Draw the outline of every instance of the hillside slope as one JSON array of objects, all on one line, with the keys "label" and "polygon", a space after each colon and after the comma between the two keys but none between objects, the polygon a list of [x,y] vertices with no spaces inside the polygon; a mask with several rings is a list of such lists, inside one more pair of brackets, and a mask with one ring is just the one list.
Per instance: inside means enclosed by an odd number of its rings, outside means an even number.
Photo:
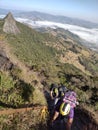
[{"label": "hillside slope", "polygon": [[[77,37],[71,34],[67,31],[63,32],[62,30],[51,30],[45,33],[45,32],[41,33],[34,30],[20,23],[16,22],[16,26],[20,29],[20,33],[14,35],[13,33],[7,33],[3,32],[4,20],[1,20],[0,23],[0,77],[1,81],[0,88],[0,93],[2,93],[0,96],[1,107],[9,107],[16,108],[21,107],[25,105],[30,105],[34,104],[47,105],[46,100],[44,95],[44,91],[47,90],[49,91],[49,87],[51,83],[62,83],[66,85],[69,89],[73,89],[77,92],[78,96],[78,100],[80,101],[80,107],[83,105],[87,109],[92,109],[97,116],[98,109],[98,54],[84,47],[80,42]],[[78,130],[78,125],[75,129]],[[85,130],[87,126],[82,129]],[[82,120],[82,117],[79,119]],[[81,121],[79,122],[84,124]],[[89,128],[86,130],[90,130]],[[80,113],[81,116],[81,110]],[[77,118],[76,121],[77,123]]]}]

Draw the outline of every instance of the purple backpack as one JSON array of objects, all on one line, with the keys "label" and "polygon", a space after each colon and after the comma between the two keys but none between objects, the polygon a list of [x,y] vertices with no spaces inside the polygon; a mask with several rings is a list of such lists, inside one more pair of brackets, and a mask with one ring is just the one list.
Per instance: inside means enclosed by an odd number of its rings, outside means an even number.
[{"label": "purple backpack", "polygon": [[76,107],[77,103],[77,97],[76,99],[77,96],[75,92],[73,91],[70,91],[66,92],[63,98],[63,101],[70,104],[71,108],[72,108]]}]

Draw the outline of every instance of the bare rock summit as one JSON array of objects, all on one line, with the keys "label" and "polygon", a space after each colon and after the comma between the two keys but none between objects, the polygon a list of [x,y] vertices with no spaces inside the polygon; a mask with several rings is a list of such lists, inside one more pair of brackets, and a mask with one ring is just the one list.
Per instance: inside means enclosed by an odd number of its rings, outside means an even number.
[{"label": "bare rock summit", "polygon": [[6,17],[4,19],[3,31],[6,33],[11,34],[9,33],[14,34],[15,34],[15,35],[19,33],[20,33],[20,31],[16,24],[16,22],[12,14],[10,13],[8,13]]}]

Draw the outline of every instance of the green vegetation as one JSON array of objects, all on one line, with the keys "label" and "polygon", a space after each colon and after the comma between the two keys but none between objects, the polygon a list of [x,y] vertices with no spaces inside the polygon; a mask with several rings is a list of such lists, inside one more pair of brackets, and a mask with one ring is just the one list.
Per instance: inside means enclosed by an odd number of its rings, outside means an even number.
[{"label": "green vegetation", "polygon": [[66,87],[75,91],[77,92],[75,93],[77,93],[80,104],[85,104],[85,106],[87,106],[92,107],[95,111],[98,110],[98,103],[97,105],[98,97],[98,79],[97,77],[93,77],[85,75],[85,74],[78,69],[72,65],[68,64],[63,64],[61,68],[62,68],[60,72],[59,71],[58,76],[59,78],[61,83],[65,84]]},{"label": "green vegetation", "polygon": [[56,50],[51,47],[47,46],[46,45],[44,42],[48,42],[48,40],[51,41],[48,36],[49,35],[43,34],[41,34],[35,31],[30,28],[29,28],[26,26],[19,23],[18,24],[19,28],[21,31],[21,33],[17,35],[7,35],[7,38],[10,44],[13,46],[14,50],[14,54],[21,60],[31,66],[35,65],[36,66],[44,66],[45,63],[47,67],[47,64],[50,64],[51,61],[54,61],[55,53],[56,55]]},{"label": "green vegetation", "polygon": [[3,33],[3,27],[4,21],[2,20],[0,20],[0,34]]},{"label": "green vegetation", "polygon": [[[43,93],[37,89],[33,87],[33,86],[29,84],[24,82],[25,81],[18,79],[16,76],[15,80],[8,74],[0,72],[0,104],[1,108],[3,107],[7,108],[6,107],[10,108],[8,107],[16,108],[31,104],[33,103],[34,104],[45,105],[46,103],[47,105],[46,100]],[[40,94],[40,98],[39,96]]]},{"label": "green vegetation", "polygon": [[37,110],[33,110],[25,112],[18,113],[9,115],[1,116],[0,117],[0,129],[3,130],[24,130],[22,129],[29,130],[38,130],[42,129],[43,130],[47,130],[47,123],[44,121],[43,123],[40,116],[40,111],[38,108]]},{"label": "green vegetation", "polygon": [[[90,55],[89,58],[84,55],[81,54],[82,46],[77,44],[78,38],[78,37],[71,34],[67,31],[65,31],[63,35],[55,36],[51,34],[47,33],[41,33],[34,30],[22,24],[17,22],[17,25],[21,33],[20,33],[16,35],[10,34],[6,34],[2,32],[3,21],[0,21],[0,40],[4,40],[5,41],[10,45],[11,49],[11,53],[17,57],[20,62],[24,63],[27,69],[27,71],[36,72],[37,76],[40,79],[33,79],[33,75],[26,75],[27,77],[31,76],[32,81],[27,83],[27,82],[20,78],[24,75],[22,68],[17,68],[20,66],[17,66],[13,65],[12,69],[7,71],[6,70],[1,72],[0,73],[0,108],[17,108],[30,105],[45,105],[47,104],[45,96],[43,92],[44,87],[49,87],[51,83],[61,83],[68,87],[66,88],[73,89],[77,93],[80,104],[81,105],[82,104],[91,108],[92,107],[96,112],[98,109],[98,74],[98,55]],[[42,122],[34,118],[36,117],[38,118],[37,112],[35,113],[31,112],[26,115],[27,118],[23,120],[24,114],[15,115],[10,119],[10,117],[4,116],[6,117],[1,116],[0,119],[0,123],[1,121],[0,127],[4,130],[16,129],[16,130],[20,129],[20,130],[25,128],[26,130],[30,129],[33,130],[44,129],[46,130],[46,124],[42,124],[45,122]],[[82,66],[91,73],[91,76],[87,75],[77,68],[72,64],[66,63],[61,63],[59,57],[60,59],[61,54],[65,56],[65,52],[69,51],[69,50],[73,52],[78,55],[79,55],[77,59]],[[32,120],[33,124],[24,124],[26,123],[26,119],[28,119]],[[36,86],[39,82],[43,84],[43,87],[42,86]],[[22,121],[23,128],[18,124]],[[66,41],[66,37],[71,38],[69,41]],[[35,85],[33,86],[32,87],[33,81],[36,81]],[[75,38],[75,44],[73,44],[74,40],[74,36]],[[11,120],[9,125],[8,123],[9,119]],[[36,123],[35,119],[39,121]],[[65,37],[65,33],[67,33],[66,35]]]},{"label": "green vegetation", "polygon": [[[58,49],[53,47],[53,45],[58,44],[62,44],[63,47],[66,47],[67,44],[67,48],[68,50],[68,45],[70,46],[69,49],[73,51],[74,53],[79,54],[81,49],[83,49],[83,47],[82,46],[77,44],[74,45],[66,43],[66,39],[65,41],[61,40],[62,41],[58,40],[60,39],[62,35],[59,34],[59,38],[58,37],[54,37],[50,34],[46,33],[41,33],[34,30],[22,24],[18,23],[17,22],[17,26],[18,26],[21,33],[17,35],[9,34],[6,35],[6,38],[11,46],[13,47],[13,53],[23,62],[28,66],[34,70],[40,72],[41,75],[46,77],[45,82],[48,82],[46,83],[51,84],[51,82],[59,83],[60,82],[67,85],[70,89],[72,85],[73,86],[76,86],[79,97],[81,95],[79,94],[84,95],[82,98],[79,98],[81,102],[82,102],[86,103],[89,99],[91,103],[91,95],[87,96],[86,95],[85,90],[81,89],[85,86],[89,86],[88,92],[89,91],[91,91],[92,87],[97,87],[95,81],[91,78],[83,73],[82,71],[71,64],[65,63],[67,64],[61,64],[59,61],[59,56],[65,52],[64,49],[62,49],[58,50]],[[93,75],[94,71],[97,75],[97,69],[98,71],[97,64],[97,60],[95,65],[92,59],[88,59],[85,57],[81,56],[80,58],[79,56],[79,61],[84,67],[85,65],[86,70],[90,71]],[[69,37],[73,37],[70,39],[74,39],[73,35]],[[76,40],[76,42],[78,38],[76,36],[75,38],[77,38]],[[69,35],[67,31],[67,36]],[[94,56],[90,57],[92,58]],[[96,100],[95,103],[96,105]],[[84,96],[84,100],[83,98]]]},{"label": "green vegetation", "polygon": [[34,88],[29,84],[25,83],[25,82],[20,80],[16,81],[12,80],[14,79],[8,75],[4,74],[5,73],[0,73],[0,98],[1,106],[6,107],[11,107],[15,108],[13,107],[18,107],[25,104],[26,102],[31,103],[32,103],[33,95]]},{"label": "green vegetation", "polygon": [[84,68],[89,71],[94,75],[96,75],[94,76],[98,75],[98,61],[96,60],[97,59],[92,56],[89,58],[88,59],[83,56],[82,56],[78,58],[80,59],[79,60],[82,65],[86,67]]}]

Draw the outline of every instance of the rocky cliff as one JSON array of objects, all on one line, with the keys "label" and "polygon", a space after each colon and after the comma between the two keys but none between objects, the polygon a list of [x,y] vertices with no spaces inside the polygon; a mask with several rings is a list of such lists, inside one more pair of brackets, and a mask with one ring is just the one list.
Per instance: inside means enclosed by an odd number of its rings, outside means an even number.
[{"label": "rocky cliff", "polygon": [[16,34],[20,33],[20,31],[16,24],[16,22],[13,17],[11,13],[8,13],[8,14],[4,19],[5,22],[4,23],[3,30],[4,32],[10,34],[8,33]]}]

